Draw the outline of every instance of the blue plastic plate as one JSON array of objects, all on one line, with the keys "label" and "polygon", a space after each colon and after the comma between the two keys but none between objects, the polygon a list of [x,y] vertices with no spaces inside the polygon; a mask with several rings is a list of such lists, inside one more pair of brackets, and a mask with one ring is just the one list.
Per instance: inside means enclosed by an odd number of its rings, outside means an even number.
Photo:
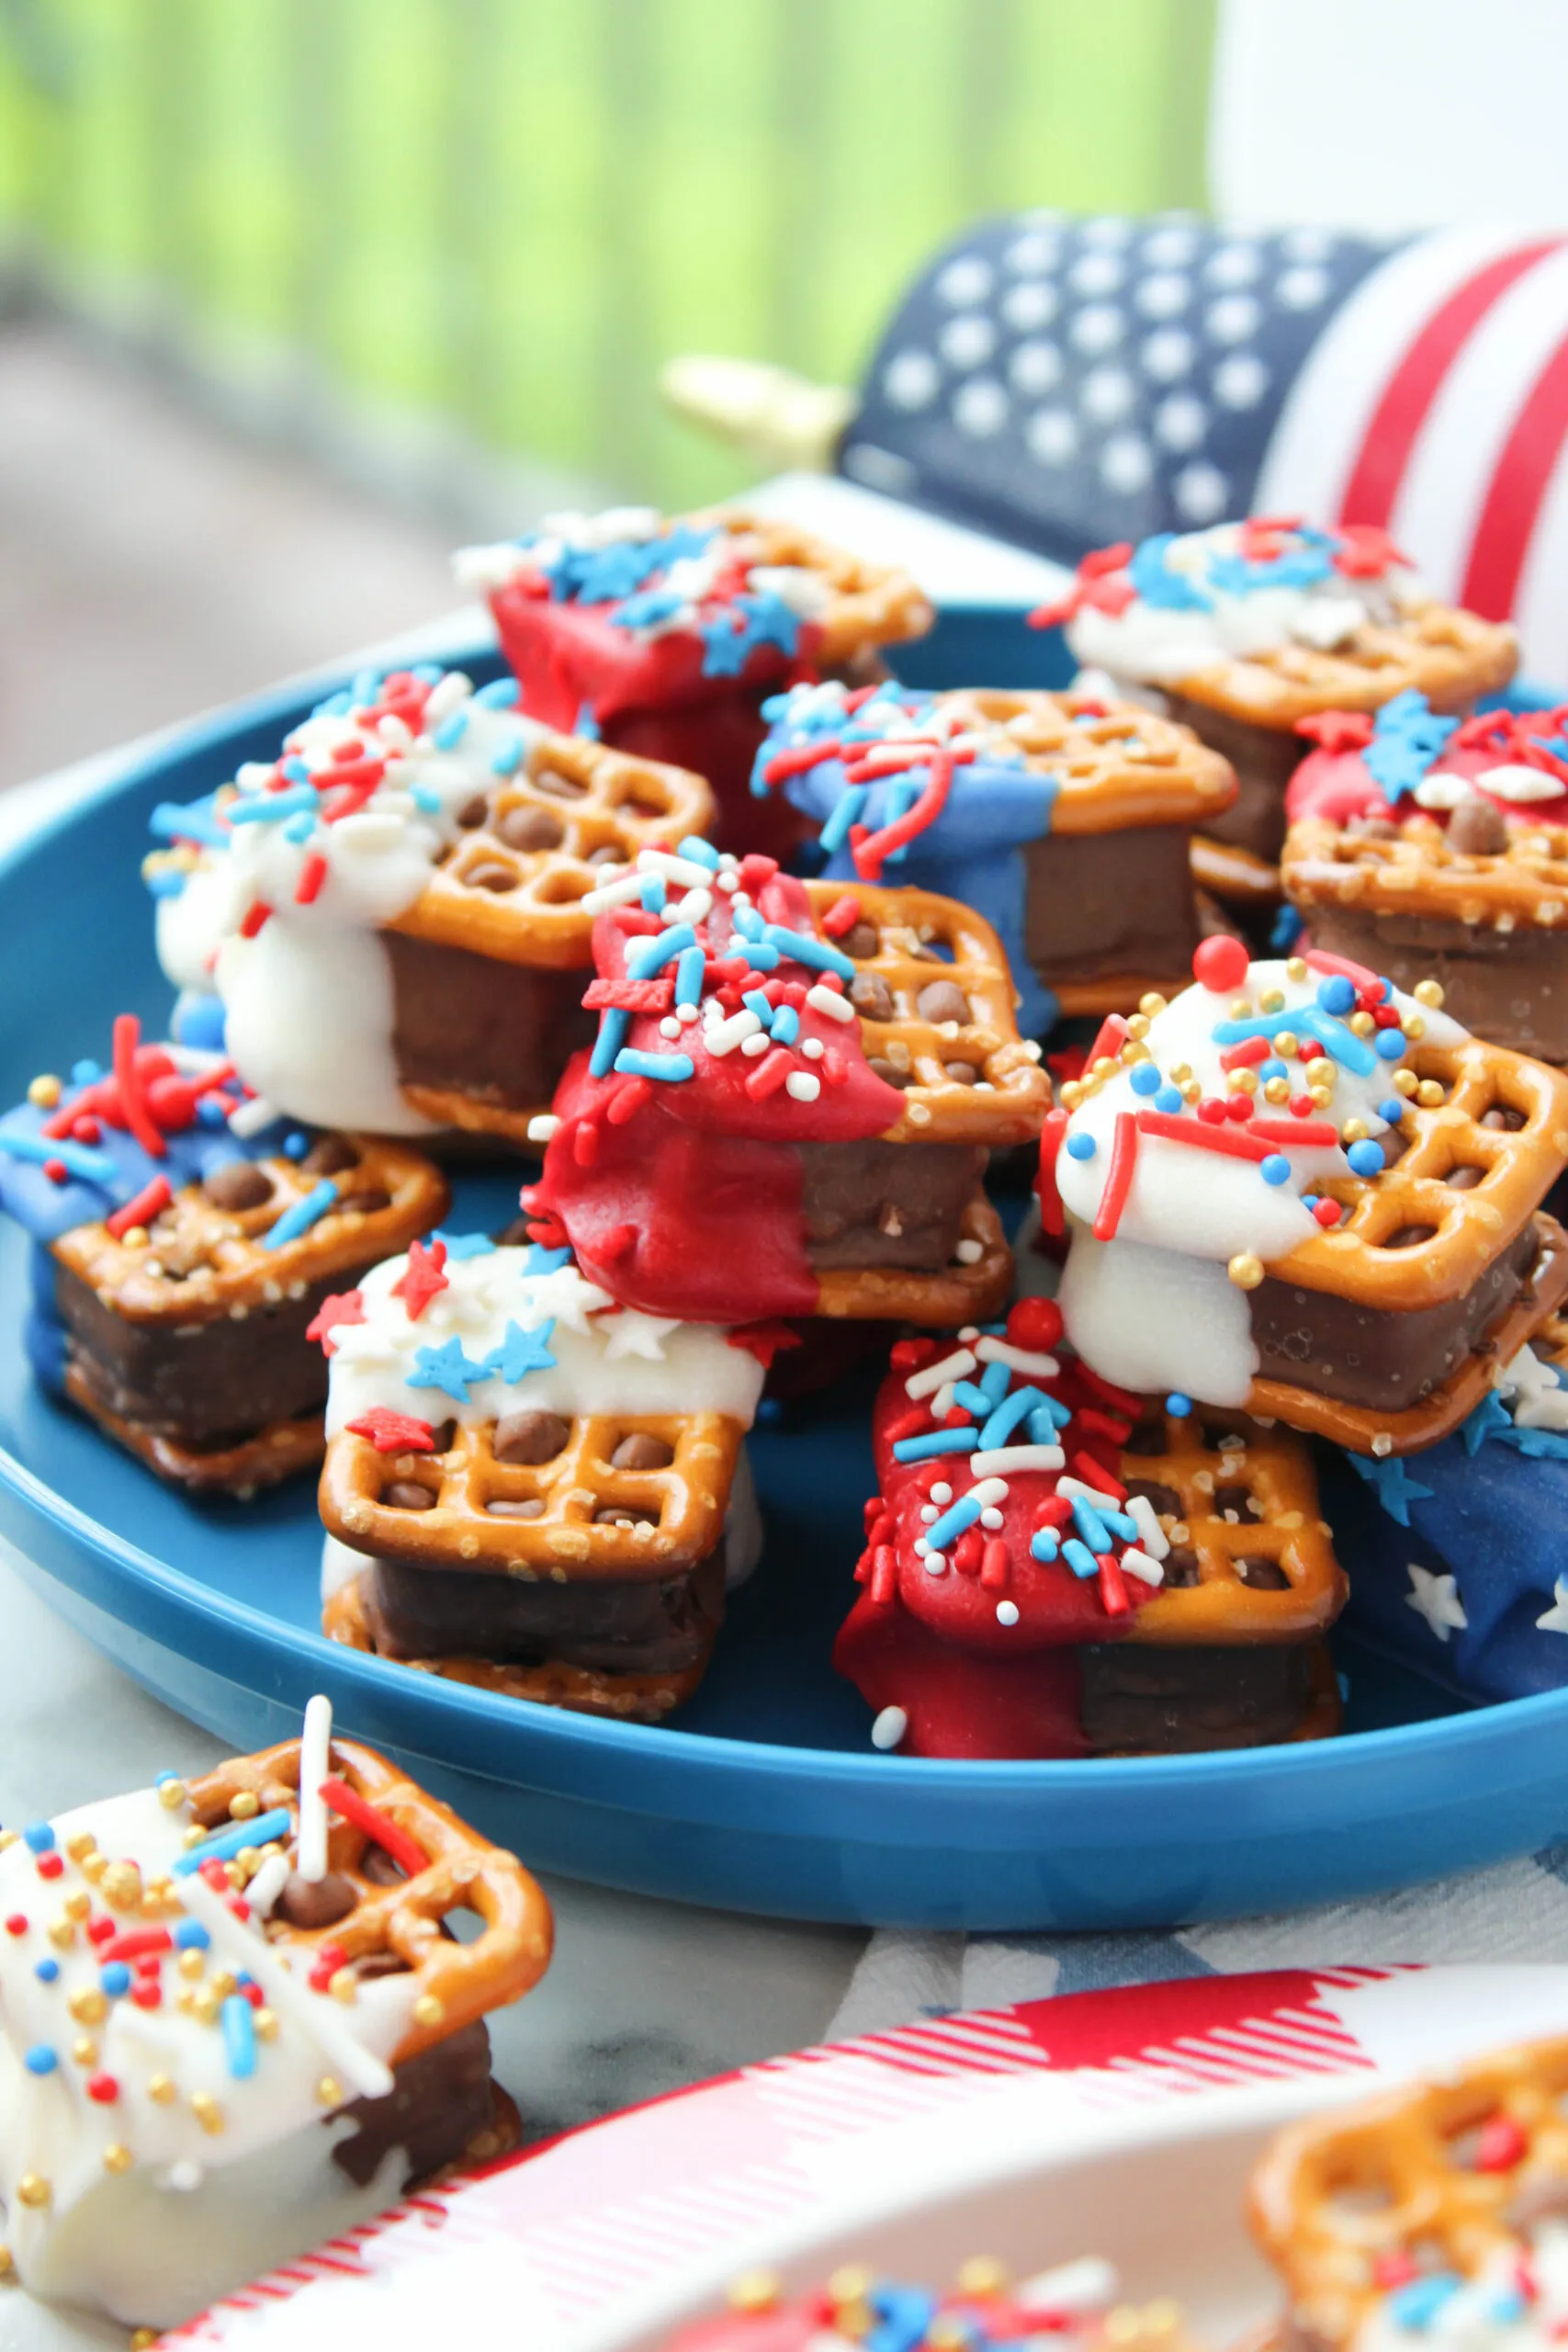
[{"label": "blue plastic plate", "polygon": [[[870,1750],[867,1710],[829,1668],[829,1640],[848,1608],[871,1467],[863,1396],[801,1408],[752,1441],[770,1541],[761,1570],[736,1600],[707,1682],[674,1728],[646,1730],[518,1705],[329,1645],[317,1632],[318,1526],[308,1480],[247,1507],[182,1500],[30,1385],[20,1343],[26,1264],[20,1234],[7,1227],[0,1256],[0,1528],[22,1549],[38,1589],[67,1620],[152,1692],[243,1750],[288,1734],[314,1689],[330,1690],[344,1726],[392,1750],[536,1867],[673,1898],[818,1920],[1015,1929],[1150,1926],[1354,1895],[1536,1849],[1568,1834],[1568,1692],[1465,1713],[1417,1679],[1346,1647],[1350,1736],[1329,1744],[1183,1758],[1048,1764],[917,1762]],[[198,727],[0,863],[0,1102],[17,1100],[31,1075],[101,1048],[114,1012],[129,1008],[161,1024],[169,1001],[152,954],[151,909],[137,875],[154,799],[190,799],[275,745],[305,707],[298,695],[272,695]],[[464,1179],[453,1224],[493,1225],[512,1210],[515,1179]],[[493,675],[494,656],[476,653],[464,665]]]}]

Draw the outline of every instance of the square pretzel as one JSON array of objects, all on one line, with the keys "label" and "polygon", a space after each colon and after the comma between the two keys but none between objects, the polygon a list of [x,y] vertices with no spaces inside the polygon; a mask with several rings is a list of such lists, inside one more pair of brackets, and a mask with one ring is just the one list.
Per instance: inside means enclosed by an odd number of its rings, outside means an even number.
[{"label": "square pretzel", "polygon": [[1298,720],[1328,710],[1374,710],[1408,688],[1423,693],[1434,712],[1465,711],[1475,700],[1506,686],[1517,663],[1517,639],[1513,628],[1486,621],[1467,611],[1432,601],[1393,623],[1365,622],[1336,648],[1322,650],[1292,640],[1269,652],[1235,659],[1180,678],[1175,689],[1181,696],[1246,723],[1282,732],[1292,730]]},{"label": "square pretzel", "polygon": [[1369,838],[1319,817],[1299,819],[1291,828],[1281,858],[1281,881],[1291,902],[1307,912],[1317,907],[1344,909],[1366,917],[1404,917],[1448,922],[1469,929],[1550,931],[1568,922],[1568,827],[1516,821],[1509,824],[1506,848],[1494,854],[1468,854],[1450,848],[1444,827],[1424,813],[1404,820],[1393,840]]},{"label": "square pretzel", "polygon": [[[1488,2055],[1434,2083],[1416,2084],[1292,2126],[1280,2135],[1253,2174],[1248,2210],[1253,2235],[1283,2278],[1294,2327],[1328,2352],[1348,2346],[1373,2315],[1382,2294],[1378,2266],[1412,2258],[1411,2280],[1427,2267],[1472,2277],[1492,2258],[1521,2248],[1514,2209],[1536,2190],[1560,2204],[1568,2184],[1568,2039],[1559,2038]],[[1476,2164],[1478,2132],[1497,2121],[1505,2125],[1506,2160]]]},{"label": "square pretzel", "polygon": [[1228,805],[1235,791],[1230,763],[1198,741],[1191,731],[1136,702],[1106,705],[1091,693],[964,688],[937,697],[936,713],[953,713],[964,727],[998,734],[1011,750],[1022,752],[1027,771],[1054,777],[1061,785],[1049,819],[1051,832],[1073,835],[1156,825],[1194,825]]}]

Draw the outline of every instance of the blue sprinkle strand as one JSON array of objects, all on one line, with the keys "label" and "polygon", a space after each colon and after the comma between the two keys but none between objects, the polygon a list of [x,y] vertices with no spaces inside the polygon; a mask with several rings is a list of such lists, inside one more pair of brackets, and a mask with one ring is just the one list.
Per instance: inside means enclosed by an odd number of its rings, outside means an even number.
[{"label": "blue sprinkle strand", "polygon": [[335,1207],[339,1197],[339,1187],[332,1179],[323,1179],[309,1193],[290,1206],[263,1237],[263,1248],[274,1251],[299,1238]]},{"label": "blue sprinkle strand", "polygon": [[[286,1840],[293,1834],[292,1817],[288,1807],[279,1807],[219,1831],[201,1845],[176,1857],[170,1867],[175,1876],[187,1876],[198,1871],[209,1860],[231,1860],[243,1847]],[[176,1931],[175,1940],[184,1948],[203,1948]]]},{"label": "blue sprinkle strand", "polygon": [[254,2075],[256,2064],[256,2050],[253,2007],[243,1995],[237,1992],[224,1998],[220,2013],[228,2070],[231,2078],[245,2081]]}]

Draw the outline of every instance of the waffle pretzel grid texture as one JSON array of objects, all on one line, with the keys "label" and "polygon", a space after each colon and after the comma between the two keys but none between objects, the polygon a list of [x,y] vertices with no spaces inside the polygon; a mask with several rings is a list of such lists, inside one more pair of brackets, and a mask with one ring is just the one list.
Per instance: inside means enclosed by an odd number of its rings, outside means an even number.
[{"label": "waffle pretzel grid texture", "polygon": [[[1430,1107],[1407,1106],[1400,1132],[1414,1137],[1398,1161],[1370,1180],[1335,1179],[1319,1187],[1346,1211],[1339,1226],[1317,1233],[1269,1266],[1269,1275],[1282,1282],[1346,1296],[1377,1311],[1413,1311],[1462,1296],[1528,1223],[1568,1155],[1568,1078],[1555,1069],[1502,1047],[1472,1037],[1454,1048],[1419,1042],[1406,1058],[1416,1078],[1443,1087],[1444,1101]],[[1483,1125],[1485,1115],[1494,1110],[1518,1114],[1524,1124],[1516,1129]],[[1445,1180],[1458,1169],[1484,1171],[1472,1189],[1455,1188]],[[1407,1246],[1389,1247],[1392,1238],[1414,1227],[1427,1228],[1427,1238]]]},{"label": "waffle pretzel grid texture", "polygon": [[280,1153],[257,1162],[272,1182],[271,1197],[251,1209],[228,1209],[210,1201],[198,1183],[183,1186],[148,1228],[145,1245],[114,1236],[101,1221],[75,1227],[51,1244],[54,1256],[118,1314],[135,1324],[177,1327],[304,1295],[310,1285],[345,1266],[364,1264],[393,1253],[440,1218],[450,1198],[445,1179],[424,1156],[387,1140],[352,1137],[355,1164],[333,1175],[339,1197],[299,1236],[268,1250],[265,1238],[280,1219],[313,1193],[322,1179]]},{"label": "waffle pretzel grid texture", "polygon": [[1228,761],[1201,743],[1186,729],[1137,704],[1119,703],[1109,707],[1090,694],[963,688],[939,698],[938,713],[953,713],[962,726],[1002,732],[1032,771],[1059,778],[1061,789],[1051,813],[1051,833],[1077,834],[1148,825],[1196,822],[1223,809],[1235,797],[1235,778]]},{"label": "waffle pretzel grid texture", "polygon": [[1244,721],[1282,730],[1324,709],[1374,710],[1405,689],[1417,689],[1438,713],[1462,710],[1476,697],[1502,689],[1515,673],[1517,648],[1515,631],[1456,608],[1430,603],[1394,626],[1366,622],[1341,646],[1325,650],[1292,641],[1269,653],[1235,659],[1183,677],[1176,689],[1179,695]]},{"label": "waffle pretzel grid texture", "polygon": [[[617,1720],[659,1724],[694,1693],[707,1668],[706,1656],[690,1667],[667,1672],[614,1672],[551,1660],[525,1665],[472,1657],[450,1656],[397,1661],[400,1667],[510,1700]],[[322,1630],[328,1639],[364,1654],[376,1654],[359,1583],[355,1580],[340,1588],[322,1607]]]},{"label": "waffle pretzel grid texture", "polygon": [[1287,895],[1298,907],[1343,907],[1366,914],[1434,920],[1508,933],[1521,925],[1551,930],[1568,912],[1568,827],[1510,824],[1507,846],[1495,854],[1467,854],[1450,847],[1446,831],[1435,820],[1423,816],[1404,819],[1396,840],[1385,841],[1352,833],[1324,818],[1303,818],[1291,827],[1281,857],[1281,880]]},{"label": "waffle pretzel grid texture", "polygon": [[[991,925],[960,902],[929,891],[815,881],[807,886],[816,924],[847,895],[859,903],[859,922],[835,942],[863,973],[881,981],[892,1001],[892,1018],[880,1018],[857,1006],[864,1052],[910,1074],[900,1119],[886,1132],[888,1141],[999,1145],[1033,1140],[1050,1104],[1050,1089],[1038,1046],[1018,1035],[1014,992],[1005,955]],[[929,1020],[917,1008],[920,992],[938,981],[951,981],[968,1001],[969,1020]],[[953,1062],[979,1069],[982,1085],[954,1079],[948,1072]],[[855,954],[863,924],[878,934],[874,953]]]},{"label": "waffle pretzel grid texture", "polygon": [[930,602],[907,571],[866,560],[784,520],[752,515],[739,509],[720,507],[679,517],[679,525],[698,530],[716,526],[737,539],[736,558],[743,566],[799,567],[814,572],[832,593],[829,603],[812,618],[822,633],[813,657],[818,668],[838,665],[877,647],[922,636],[934,625],[935,614]]},{"label": "waffle pretzel grid texture", "polygon": [[[1123,1484],[1168,1488],[1180,1499],[1177,1517],[1153,1504],[1172,1546],[1166,1584],[1138,1608],[1135,1636],[1140,1643],[1177,1645],[1297,1640],[1326,1630],[1342,1608],[1348,1589],[1321,1512],[1310,1457],[1301,1441],[1239,1419],[1231,1428],[1195,1413],[1184,1419],[1165,1415],[1143,1430],[1161,1431],[1156,1453],[1125,1451],[1121,1461]],[[1195,1580],[1179,1586],[1172,1578],[1170,1560],[1178,1560]],[[1249,1569],[1266,1580],[1248,1581]]]},{"label": "waffle pretzel grid texture", "polygon": [[[479,1836],[377,1752],[351,1741],[333,1740],[329,1769],[423,1848],[429,1863],[418,1875],[387,1885],[369,1881],[362,1867],[369,1836],[356,1825],[335,1817],[329,1826],[328,1868],[352,1880],[359,1898],[353,1912],[320,1930],[287,1927],[286,1941],[310,1951],[328,1942],[343,1951],[345,1966],[386,1952],[396,1956],[418,1979],[417,2014],[391,2057],[396,2064],[527,1993],[546,1971],[552,1947],[551,1914],[542,1890],[514,1857]],[[254,1756],[231,1759],[186,1784],[196,1823],[211,1829],[228,1823],[235,1798],[255,1798],[260,1813],[286,1805],[298,1811],[301,1743],[297,1737]],[[440,1935],[446,1915],[459,1908],[474,1911],[483,1923],[480,1935],[465,1944]]]},{"label": "waffle pretzel grid texture", "polygon": [[[1568,2177],[1568,2129],[1562,2104],[1568,2090],[1568,2038],[1491,2054],[1444,2081],[1403,2087],[1343,2113],[1308,2119],[1280,2133],[1254,2175],[1248,2205],[1253,2234],[1285,2278],[1292,2319],[1310,2339],[1330,2348],[1348,2345],[1380,2297],[1374,2270],[1380,2257],[1411,2252],[1468,2276],[1516,2239],[1510,2215],[1523,2193],[1549,2182],[1560,2198]],[[1517,2161],[1483,2168],[1473,2163],[1475,2133],[1497,2117],[1517,2127]]]},{"label": "waffle pretzel grid texture", "polygon": [[[417,900],[386,928],[422,940],[534,967],[573,968],[588,966],[591,921],[579,901],[604,878],[609,865],[631,865],[643,846],[708,831],[714,818],[713,797],[704,779],[682,769],[637,758],[583,738],[551,735],[533,744],[518,771],[486,795],[482,820],[467,830],[441,860]],[[545,845],[521,848],[507,838],[507,831],[544,833]]]},{"label": "waffle pretzel grid texture", "polygon": [[[553,1459],[538,1465],[506,1464],[494,1456],[493,1426],[456,1430],[445,1453],[388,1455],[346,1430],[331,1440],[321,1486],[321,1513],[330,1532],[355,1548],[434,1571],[451,1569],[513,1576],[525,1581],[649,1581],[690,1571],[718,1545],[743,1435],[740,1423],[726,1414],[573,1418],[565,1445]],[[671,1458],[659,1469],[616,1468],[610,1458],[624,1439],[642,1433],[660,1441]],[[401,1510],[381,1499],[389,1487],[412,1480],[438,1497],[426,1510]],[[491,1501],[540,1503],[539,1517],[524,1519],[490,1512]],[[617,1506],[656,1516],[619,1524],[595,1516]]]}]

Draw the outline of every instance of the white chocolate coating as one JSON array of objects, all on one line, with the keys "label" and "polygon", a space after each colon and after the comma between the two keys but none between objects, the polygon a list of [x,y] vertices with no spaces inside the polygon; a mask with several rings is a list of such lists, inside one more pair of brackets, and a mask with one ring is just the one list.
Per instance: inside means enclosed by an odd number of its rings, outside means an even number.
[{"label": "white chocolate coating", "polygon": [[[1098,1243],[1090,1233],[1105,1187],[1118,1114],[1151,1108],[1153,1097],[1134,1090],[1133,1067],[1123,1065],[1073,1113],[1055,1173],[1071,1223],[1072,1244],[1059,1295],[1068,1339],[1095,1371],[1130,1389],[1182,1392],[1215,1405],[1241,1406],[1259,1365],[1245,1297],[1225,1272],[1233,1257],[1253,1255],[1268,1267],[1317,1230],[1302,1197],[1350,1172],[1344,1145],[1290,1147],[1278,1155],[1290,1164],[1287,1181],[1270,1184],[1256,1160],[1228,1157],[1145,1133],[1139,1139],[1133,1182],[1113,1239]],[[1238,994],[1258,1012],[1262,996],[1278,992],[1283,1013],[1314,1009],[1322,974],[1292,980],[1284,960],[1252,963],[1244,989],[1215,991],[1195,984],[1153,1018],[1145,1042],[1161,1075],[1186,1065],[1205,1097],[1224,1097],[1228,1080],[1213,1030],[1230,1019]],[[1311,1114],[1339,1128],[1358,1118],[1373,1140],[1389,1127],[1377,1104],[1390,1098],[1397,1063],[1378,1059],[1367,1076],[1338,1068],[1330,1107]],[[1452,1018],[1395,990],[1391,1001],[1403,1019],[1416,1019],[1434,1043],[1458,1045],[1467,1035]],[[1291,1118],[1288,1104],[1271,1105],[1258,1096],[1257,1115]],[[1288,1062],[1293,1090],[1305,1088],[1303,1055]],[[1092,1140],[1092,1157],[1072,1157],[1074,1138]]]},{"label": "white chocolate coating", "polygon": [[[92,1832],[101,1855],[139,1863],[144,1883],[167,1873],[184,1850],[189,1804],[166,1807],[154,1789],[79,1806],[53,1824],[63,1872],[46,1880],[25,1840],[0,1854],[0,1917],[27,1922],[21,1932],[0,1935],[0,2179],[7,2241],[23,2284],[42,2297],[104,2310],[129,2324],[172,2324],[266,2264],[380,2208],[402,2185],[398,2156],[362,2191],[331,2160],[332,2144],[354,2127],[334,2120],[318,2090],[324,2075],[338,2077],[345,2098],[355,2095],[333,2052],[346,2035],[376,2072],[408,2030],[414,1978],[394,1975],[363,1983],[351,2005],[310,1990],[297,1964],[289,2016],[277,2015],[276,2034],[255,2041],[254,2074],[234,2075],[222,2030],[178,2003],[190,1987],[172,1952],[162,1958],[158,2007],[113,1996],[102,2019],[73,2018],[71,2005],[101,1991],[100,1952],[85,1933],[92,1918],[111,1917],[118,1933],[146,1924],[141,1914],[114,1912],[64,1849],[79,1832]],[[214,1898],[203,1979],[243,1974],[254,1962],[259,1938]],[[63,1946],[49,1935],[70,1899],[88,1894],[92,1912]],[[215,2101],[220,2129],[205,2128],[191,2102],[205,2094]],[[28,2174],[48,2185],[45,2201],[30,2202],[17,2193]],[[29,2071],[25,2057],[53,2052],[50,2072]],[[129,2153],[123,2170],[105,2165],[108,2147]],[[261,1948],[274,1968],[288,1965],[279,1947]],[[162,2098],[152,2094],[160,2076],[172,2087]]]}]

